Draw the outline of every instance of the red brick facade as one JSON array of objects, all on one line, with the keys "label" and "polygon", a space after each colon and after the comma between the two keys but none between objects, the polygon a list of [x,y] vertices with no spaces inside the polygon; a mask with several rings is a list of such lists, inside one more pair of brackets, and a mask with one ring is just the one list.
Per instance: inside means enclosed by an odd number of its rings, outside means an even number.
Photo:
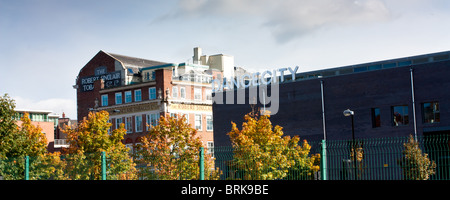
[{"label": "red brick facade", "polygon": [[[177,77],[173,77],[172,73],[176,64],[159,64],[155,61],[143,60],[149,64],[136,67],[135,60],[140,59],[123,56],[112,56],[113,54],[107,53],[100,51],[81,69],[77,79],[77,94],[78,116],[79,121],[86,117],[90,111],[106,110],[110,113],[111,131],[118,127],[118,123],[123,123],[128,131],[123,140],[124,144],[134,144],[139,143],[139,138],[143,136],[147,133],[147,126],[157,116],[173,114],[183,114],[187,116],[189,124],[194,128],[198,127],[198,134],[206,148],[209,142],[213,143],[212,118],[212,101],[206,97],[210,95],[211,83],[203,82],[182,81]],[[110,87],[106,87],[104,82],[101,78],[94,81],[92,91],[83,91],[82,79],[86,82],[87,78],[96,76],[96,70],[101,69],[106,66],[106,74],[120,71],[122,76],[120,86]],[[143,69],[149,69],[154,71],[154,80],[145,80]],[[194,98],[196,89],[193,88],[197,88],[197,95],[200,90],[202,99]],[[176,86],[177,97],[173,97],[174,86]],[[181,98],[182,89],[185,96]],[[221,72],[214,72],[214,76]]]},{"label": "red brick facade", "polygon": [[[95,98],[100,99],[99,90],[100,92],[100,87],[95,87],[98,85],[94,85],[94,90],[92,91],[81,92],[80,81],[81,83],[81,77],[86,77],[94,75],[94,71],[97,67],[102,66],[106,66],[109,73],[115,71],[115,59],[110,56],[104,52],[100,50],[80,71],[76,83],[77,87],[77,119],[80,121],[89,114],[89,108],[94,108],[95,104]],[[100,84],[100,81],[97,81],[96,84]]]}]

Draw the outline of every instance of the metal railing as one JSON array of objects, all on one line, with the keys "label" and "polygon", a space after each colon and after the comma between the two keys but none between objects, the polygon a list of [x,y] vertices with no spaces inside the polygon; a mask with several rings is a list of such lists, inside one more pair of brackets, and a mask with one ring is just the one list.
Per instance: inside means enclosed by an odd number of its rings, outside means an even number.
[{"label": "metal railing", "polygon": [[69,147],[69,145],[66,141],[68,140],[65,139],[55,139],[54,142],[54,148],[65,148]]},{"label": "metal railing", "polygon": [[[214,158],[210,159],[206,149],[200,148],[198,154],[192,157],[173,157],[169,174],[176,174],[172,177],[158,174],[158,160],[143,159],[146,155],[138,154],[131,155],[135,167],[134,171],[122,171],[118,168],[112,168],[114,164],[108,154],[100,152],[83,155],[62,155],[56,162],[40,157],[30,157],[6,158],[0,159],[0,175],[3,180],[32,179],[51,179],[74,180],[80,179],[89,180],[131,179],[148,180],[173,179],[178,180],[183,179],[208,179],[212,177],[211,173],[216,173],[215,179],[224,180],[265,179],[277,173],[286,173],[272,179],[281,180],[431,180],[450,180],[450,138],[447,134],[438,136],[424,136],[416,139],[417,145],[413,150],[419,150],[412,154],[407,152],[405,144],[410,143],[410,138],[405,137],[347,140],[310,141],[311,149],[307,158],[311,158],[315,154],[320,154],[315,158],[320,159],[309,165],[291,165],[287,168],[276,164],[278,157],[266,157],[273,151],[283,150],[283,154],[288,155],[291,151],[284,147],[257,147],[265,151],[257,156],[248,149],[228,146],[214,148]],[[429,168],[429,174],[421,174],[424,168]],[[320,168],[310,168],[315,165]],[[358,156],[353,156],[355,151]]]},{"label": "metal railing", "polygon": [[[406,152],[405,144],[409,143],[411,138],[405,137],[380,138],[372,139],[342,140],[326,141],[326,161],[327,165],[326,170],[328,180],[408,180],[412,179],[445,180],[450,180],[450,137],[447,135],[438,135],[434,136],[423,136],[416,139],[418,149],[413,154]],[[419,178],[421,174],[427,167],[431,171],[423,178]],[[356,149],[357,159],[353,159],[353,149]],[[429,161],[428,165],[424,160],[425,154]],[[422,157],[417,155],[421,152]]]}]

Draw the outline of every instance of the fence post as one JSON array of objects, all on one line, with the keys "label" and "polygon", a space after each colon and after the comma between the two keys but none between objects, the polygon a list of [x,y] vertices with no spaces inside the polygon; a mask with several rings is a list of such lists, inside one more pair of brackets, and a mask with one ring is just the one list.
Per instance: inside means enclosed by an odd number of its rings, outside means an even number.
[{"label": "fence post", "polygon": [[101,180],[106,180],[106,156],[105,152],[101,152]]},{"label": "fence post", "polygon": [[200,174],[199,178],[200,180],[204,180],[204,148],[202,147],[200,147],[199,158],[199,166]]},{"label": "fence post", "polygon": [[320,168],[321,174],[321,179],[323,180],[327,180],[327,156],[326,141],[324,140],[322,140],[321,147],[321,160],[320,158],[321,164]]},{"label": "fence post", "polygon": [[29,156],[25,156],[25,175],[24,173],[25,177],[25,180],[29,180]]}]

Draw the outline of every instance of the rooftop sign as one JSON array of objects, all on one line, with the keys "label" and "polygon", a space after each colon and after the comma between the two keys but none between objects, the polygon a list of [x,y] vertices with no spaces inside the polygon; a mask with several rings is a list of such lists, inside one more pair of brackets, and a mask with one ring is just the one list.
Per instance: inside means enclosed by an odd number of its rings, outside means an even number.
[{"label": "rooftop sign", "polygon": [[[284,82],[284,73],[287,71],[291,72],[292,80],[296,80],[296,73],[299,67],[297,65],[294,69],[290,68],[283,68],[272,70],[268,70],[261,73],[257,72],[255,73],[242,75],[230,80],[223,80],[220,78],[212,80],[212,92],[216,94],[213,97],[213,103],[220,104],[224,104],[224,99],[226,104],[245,104],[245,98],[246,96],[244,90],[240,90],[236,91],[237,98],[234,98],[235,92],[226,92],[226,98],[222,98],[225,92],[221,92],[225,89],[242,88],[249,88],[248,96],[249,104],[257,104],[257,99],[263,106],[261,114],[275,115],[278,111],[279,107],[279,83]],[[270,91],[267,85],[271,84]]]},{"label": "rooftop sign", "polygon": [[[299,67],[297,65],[293,70],[291,67],[287,68],[274,69],[273,71],[267,70],[262,73],[258,72],[250,74],[245,74],[241,76],[237,76],[236,79],[221,81],[221,78],[215,79],[212,82],[212,93],[218,92],[222,92],[224,88],[226,89],[239,88],[237,89],[246,88],[252,86],[267,85],[273,83],[279,83],[284,82],[284,72],[289,71],[292,76],[292,80],[295,80],[295,76],[297,71]],[[277,77],[279,73],[280,81]]]}]

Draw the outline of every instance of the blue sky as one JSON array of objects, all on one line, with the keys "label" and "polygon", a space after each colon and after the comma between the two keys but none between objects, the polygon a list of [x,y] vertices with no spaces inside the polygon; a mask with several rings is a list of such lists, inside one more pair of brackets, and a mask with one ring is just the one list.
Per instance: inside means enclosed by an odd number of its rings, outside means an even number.
[{"label": "blue sky", "polygon": [[133,0],[97,0],[93,1],[81,0],[0,0],[0,95],[7,93],[15,99],[18,108],[51,110],[59,114],[65,112],[70,118],[76,118],[76,92],[72,87],[79,71],[99,50],[166,62],[185,62],[192,57],[194,47],[199,46],[203,48],[203,53],[208,55],[221,53],[235,56],[235,65],[256,71],[285,67],[301,66],[299,71],[308,71],[435,52],[450,50],[450,1],[446,0],[241,0],[167,0],[155,1]]}]

